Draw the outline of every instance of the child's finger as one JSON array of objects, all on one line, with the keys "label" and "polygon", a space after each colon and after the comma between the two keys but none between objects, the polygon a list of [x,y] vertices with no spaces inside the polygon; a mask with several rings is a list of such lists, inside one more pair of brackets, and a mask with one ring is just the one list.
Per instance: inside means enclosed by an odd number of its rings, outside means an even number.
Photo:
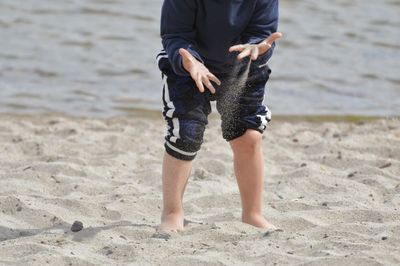
[{"label": "child's finger", "polygon": [[262,54],[269,50],[272,46],[275,41],[279,39],[283,36],[283,34],[279,32],[275,32],[262,42],[259,45],[261,55]]},{"label": "child's finger", "polygon": [[208,73],[207,76],[210,80],[214,82],[219,86],[221,85],[221,81],[214,75],[212,73]]},{"label": "child's finger", "polygon": [[203,82],[208,89],[209,89],[212,94],[214,94],[216,91],[214,87],[210,81],[205,75],[202,80],[203,80]]},{"label": "child's finger", "polygon": [[280,39],[283,35],[281,32],[276,32],[272,34],[266,39],[266,40],[268,44],[272,45],[276,40]]},{"label": "child's finger", "polygon": [[262,42],[258,45],[259,49],[259,54],[263,54],[269,50],[272,46],[273,45],[269,44],[266,40]]},{"label": "child's finger", "polygon": [[241,44],[240,45],[236,45],[229,48],[229,52],[233,52],[235,51],[240,52],[244,50],[245,49],[245,45]]},{"label": "child's finger", "polygon": [[198,74],[196,79],[195,82],[197,87],[202,94],[204,92],[204,88],[201,75],[199,74]]},{"label": "child's finger", "polygon": [[237,59],[240,60],[248,56],[250,56],[251,52],[251,49],[247,49],[249,48],[246,49],[238,55]]},{"label": "child's finger", "polygon": [[259,51],[257,47],[256,46],[253,50],[252,48],[251,55],[251,60],[257,60],[257,59],[259,55]]}]

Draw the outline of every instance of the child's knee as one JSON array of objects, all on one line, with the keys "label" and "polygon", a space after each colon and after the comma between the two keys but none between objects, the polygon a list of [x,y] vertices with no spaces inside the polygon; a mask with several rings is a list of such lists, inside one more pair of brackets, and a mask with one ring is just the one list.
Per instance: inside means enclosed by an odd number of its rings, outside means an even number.
[{"label": "child's knee", "polygon": [[233,149],[239,151],[239,152],[243,152],[252,153],[260,148],[262,141],[262,133],[256,130],[255,130],[250,129],[246,130],[244,134],[237,138],[231,141],[230,142],[231,145]]},{"label": "child's knee", "polygon": [[201,122],[190,120],[180,120],[177,118],[173,118],[168,124],[168,132],[165,138],[165,148],[167,153],[172,156],[178,159],[182,160],[189,161],[193,160],[196,156],[203,142],[203,136],[205,128],[205,124]]}]

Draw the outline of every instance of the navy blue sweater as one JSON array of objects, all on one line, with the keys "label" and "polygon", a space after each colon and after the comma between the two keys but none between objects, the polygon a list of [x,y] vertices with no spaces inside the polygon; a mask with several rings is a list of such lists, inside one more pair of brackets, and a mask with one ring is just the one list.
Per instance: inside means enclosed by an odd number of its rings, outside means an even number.
[{"label": "navy blue sweater", "polygon": [[[206,65],[211,72],[216,73],[224,73],[229,72],[236,59],[237,53],[229,53],[228,49],[231,45],[250,43],[254,44],[262,41],[277,30],[278,20],[278,0],[164,0],[161,18],[161,31],[162,43],[173,69],[176,74],[186,76],[190,74],[182,67],[182,59],[178,52],[179,48],[185,48],[195,57]],[[259,59],[265,61],[271,57],[273,49],[272,49]]]}]

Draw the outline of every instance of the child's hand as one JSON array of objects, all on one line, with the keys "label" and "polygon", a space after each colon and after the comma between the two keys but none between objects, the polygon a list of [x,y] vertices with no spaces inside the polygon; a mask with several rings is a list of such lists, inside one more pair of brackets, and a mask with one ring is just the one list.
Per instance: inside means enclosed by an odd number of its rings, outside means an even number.
[{"label": "child's hand", "polygon": [[216,77],[200,62],[195,58],[185,49],[181,48],[178,53],[182,56],[183,67],[189,72],[192,78],[195,82],[200,92],[204,93],[204,85],[209,89],[212,94],[216,92],[214,87],[211,82],[211,81],[215,82],[218,86],[221,85],[220,80]]},{"label": "child's hand", "polygon": [[253,60],[257,60],[258,56],[263,54],[267,52],[272,46],[273,43],[277,40],[282,37],[282,33],[278,32],[275,32],[262,42],[258,44],[246,44],[236,45],[229,48],[230,53],[231,52],[240,52],[240,53],[236,59],[240,60],[248,56],[250,56],[252,61]]}]

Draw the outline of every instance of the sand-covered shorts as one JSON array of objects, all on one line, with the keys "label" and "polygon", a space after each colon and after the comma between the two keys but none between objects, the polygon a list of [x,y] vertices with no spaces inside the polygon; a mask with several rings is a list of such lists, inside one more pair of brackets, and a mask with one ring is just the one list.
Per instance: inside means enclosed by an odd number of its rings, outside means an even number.
[{"label": "sand-covered shorts", "polygon": [[267,64],[260,65],[259,61],[255,61],[249,64],[245,60],[240,67],[236,67],[229,73],[220,75],[215,74],[222,82],[221,86],[214,85],[217,94],[211,94],[206,87],[205,92],[201,93],[190,76],[180,76],[174,73],[165,52],[161,52],[157,57],[158,65],[162,73],[163,85],[162,99],[164,106],[163,113],[168,129],[165,138],[165,144],[166,152],[177,159],[186,160],[193,160],[200,148],[203,141],[203,135],[208,122],[207,118],[211,111],[210,101],[216,101],[217,110],[221,116],[221,127],[224,140],[230,141],[244,134],[247,129],[253,129],[262,133],[271,119],[271,114],[268,108],[263,104],[265,89],[271,71]]}]

